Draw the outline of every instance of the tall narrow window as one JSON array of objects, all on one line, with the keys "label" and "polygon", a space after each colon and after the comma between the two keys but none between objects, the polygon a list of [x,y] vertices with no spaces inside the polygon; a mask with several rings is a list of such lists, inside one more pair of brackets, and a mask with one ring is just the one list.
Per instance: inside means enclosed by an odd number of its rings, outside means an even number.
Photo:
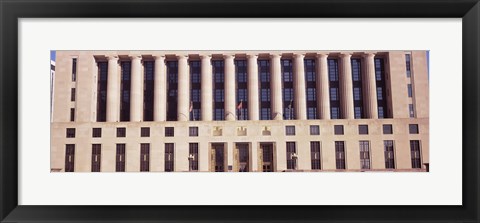
[{"label": "tall narrow window", "polygon": [[387,111],[386,89],[385,78],[386,78],[385,71],[384,59],[382,58],[375,58],[375,72],[376,82],[377,94],[378,116],[380,118],[388,118],[390,117]]},{"label": "tall narrow window", "polygon": [[336,169],[346,169],[345,156],[344,141],[335,141],[335,149],[336,165]]},{"label": "tall narrow window", "polygon": [[370,169],[370,154],[369,141],[361,141],[359,142],[360,152],[360,163],[361,169]]},{"label": "tall narrow window", "polygon": [[408,97],[412,97],[413,94],[412,89],[412,84],[409,84],[407,85]]},{"label": "tall narrow window", "polygon": [[66,145],[65,166],[65,172],[74,172],[75,162],[75,144],[68,144]]},{"label": "tall narrow window", "polygon": [[283,109],[284,119],[287,120],[292,120],[296,117],[294,105],[294,99],[293,76],[293,67],[292,60],[290,59],[282,59],[281,61],[282,75],[282,89]]},{"label": "tall narrow window", "polygon": [[121,93],[120,114],[120,121],[129,121],[130,119],[130,106],[131,74],[131,62],[129,61],[122,61],[121,64]]},{"label": "tall narrow window", "polygon": [[101,144],[92,144],[92,154],[91,167],[91,171],[94,172],[100,172],[101,162]]},{"label": "tall narrow window", "polygon": [[125,144],[116,144],[116,172],[125,172],[125,158],[126,160],[125,153]]},{"label": "tall narrow window", "polygon": [[144,93],[143,102],[143,120],[146,121],[153,121],[154,103],[154,61],[144,61],[144,90],[143,95]]},{"label": "tall narrow window", "polygon": [[70,108],[70,121],[73,122],[75,121],[75,108]]},{"label": "tall narrow window", "polygon": [[248,84],[247,79],[248,81],[247,68],[247,61],[245,60],[235,60],[236,74],[236,92],[236,97],[237,106],[236,110],[238,120],[247,120],[249,119],[248,114]]},{"label": "tall narrow window", "polygon": [[411,156],[412,168],[421,168],[421,158],[420,145],[420,141],[418,140],[411,140],[410,142]]},{"label": "tall narrow window", "polygon": [[174,171],[174,144],[172,143],[165,143],[165,172],[170,172]]},{"label": "tall narrow window", "polygon": [[411,55],[409,54],[405,54],[406,64],[406,73],[407,77],[411,77]]},{"label": "tall narrow window", "polygon": [[410,118],[414,118],[415,117],[415,113],[413,104],[409,104],[409,116]]},{"label": "tall narrow window", "polygon": [[286,151],[287,165],[287,169],[293,170],[297,169],[297,158],[296,143],[294,142],[286,142]]},{"label": "tall narrow window", "polygon": [[177,120],[177,116],[178,84],[178,61],[167,61],[167,121],[175,121]]},{"label": "tall narrow window", "polygon": [[141,151],[140,162],[140,172],[148,172],[149,170],[150,162],[150,144],[148,143],[141,143]]},{"label": "tall narrow window", "polygon": [[189,143],[189,158],[188,156],[189,164],[189,171],[198,171],[198,143]]},{"label": "tall narrow window", "polygon": [[314,170],[319,170],[321,169],[321,165],[320,148],[320,142],[318,141],[312,141],[311,143],[310,141],[311,157],[311,169]]},{"label": "tall narrow window", "polygon": [[76,99],[76,89],[75,88],[71,88],[71,100],[73,103]]},{"label": "tall narrow window", "polygon": [[77,58],[73,58],[72,61],[72,81],[74,82],[76,81],[77,71]]},{"label": "tall narrow window", "polygon": [[315,60],[313,59],[305,59],[304,62],[305,71],[306,89],[306,97],[307,115],[307,119],[317,119],[317,112],[316,83],[316,75]]},{"label": "tall narrow window", "polygon": [[260,120],[271,120],[271,98],[270,77],[270,61],[268,60],[258,60],[259,75],[260,83],[260,107]]},{"label": "tall narrow window", "polygon": [[356,59],[351,59],[352,76],[354,107],[354,118],[356,119],[360,119],[364,117],[363,112],[363,106],[362,85],[362,74],[361,59],[360,59],[354,58]]},{"label": "tall narrow window", "polygon": [[340,107],[339,86],[339,81],[338,64],[338,60],[336,59],[328,59],[328,74],[329,78],[330,94],[330,103],[331,115],[331,119],[340,119]]},{"label": "tall narrow window", "polygon": [[190,120],[195,121],[199,121],[201,118],[201,61],[191,61],[190,64],[190,96],[191,100],[190,104],[191,108],[190,116]]},{"label": "tall narrow window", "polygon": [[97,117],[97,122],[105,122],[106,120],[106,106],[107,88],[108,66],[108,62],[98,62],[98,73],[97,94],[97,109],[96,113]]},{"label": "tall narrow window", "polygon": [[393,169],[395,168],[394,153],[394,145],[393,140],[385,140],[384,143],[385,162],[385,168],[388,169]]},{"label": "tall narrow window", "polygon": [[222,60],[214,60],[212,61],[213,69],[213,84],[214,88],[213,109],[213,116],[214,120],[225,120],[224,99],[225,101],[225,88],[224,83],[225,85],[224,78],[225,80],[224,67],[224,61]]}]

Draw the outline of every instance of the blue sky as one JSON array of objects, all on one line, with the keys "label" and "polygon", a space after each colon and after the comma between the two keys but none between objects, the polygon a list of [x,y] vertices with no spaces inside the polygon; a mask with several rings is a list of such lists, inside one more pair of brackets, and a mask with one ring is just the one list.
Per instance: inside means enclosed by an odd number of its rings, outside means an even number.
[{"label": "blue sky", "polygon": [[50,59],[54,61],[55,61],[56,57],[56,51],[52,50],[51,49],[50,55]]}]

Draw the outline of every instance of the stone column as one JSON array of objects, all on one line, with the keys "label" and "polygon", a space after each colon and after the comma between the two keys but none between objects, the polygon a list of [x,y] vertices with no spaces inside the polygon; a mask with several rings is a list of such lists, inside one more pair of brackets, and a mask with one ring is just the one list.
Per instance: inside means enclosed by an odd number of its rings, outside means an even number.
[{"label": "stone column", "polygon": [[166,121],[166,114],[167,86],[165,57],[161,55],[154,55],[155,62],[154,73],[154,121]]},{"label": "stone column", "polygon": [[317,109],[319,110],[321,119],[325,119],[327,120],[331,118],[330,111],[330,105],[329,88],[328,65],[328,59],[327,61],[328,55],[326,54],[317,54],[316,67],[316,77],[317,95],[318,105]]},{"label": "stone column", "polygon": [[131,57],[131,84],[130,107],[130,122],[138,122],[142,121],[143,113],[143,76],[141,72],[142,68],[141,60],[141,56],[136,55]]},{"label": "stone column", "polygon": [[307,119],[306,108],[306,88],[305,77],[304,58],[305,54],[295,54],[294,57],[294,83],[295,89],[294,93],[296,114],[298,120],[305,120]]},{"label": "stone column", "polygon": [[190,90],[189,83],[189,69],[187,57],[186,55],[180,55],[176,57],[178,58],[178,102],[177,113],[178,111],[177,120],[180,121],[188,121],[189,119],[190,96],[189,91]]},{"label": "stone column", "polygon": [[106,122],[119,122],[120,106],[120,88],[119,84],[120,84],[118,69],[118,56],[108,56],[108,68],[107,91]]},{"label": "stone column", "polygon": [[341,56],[342,60],[341,62],[342,66],[340,78],[340,95],[341,103],[342,119],[354,119],[353,96],[353,84],[352,80],[351,59],[351,53],[342,53]]},{"label": "stone column", "polygon": [[377,119],[378,117],[377,103],[376,84],[375,68],[374,59],[375,54],[371,53],[364,54],[364,63],[366,68],[363,77],[363,85],[365,97],[365,105],[367,117],[371,119]]},{"label": "stone column", "polygon": [[201,55],[201,111],[202,121],[212,121],[213,109],[213,81],[212,74],[211,55]]},{"label": "stone column", "polygon": [[258,55],[247,55],[248,61],[248,103],[249,119],[252,120],[259,120],[259,90],[258,69],[258,65],[257,58],[258,60]]},{"label": "stone column", "polygon": [[236,120],[236,107],[235,88],[236,90],[235,83],[235,71],[234,56],[232,55],[224,55],[224,62],[225,84],[225,120],[229,121]]},{"label": "stone column", "polygon": [[271,85],[271,93],[272,113],[272,120],[282,120],[283,118],[282,97],[282,93],[281,70],[281,55],[279,54],[272,54],[271,56],[271,60],[270,64],[271,68],[271,79],[270,77]]}]

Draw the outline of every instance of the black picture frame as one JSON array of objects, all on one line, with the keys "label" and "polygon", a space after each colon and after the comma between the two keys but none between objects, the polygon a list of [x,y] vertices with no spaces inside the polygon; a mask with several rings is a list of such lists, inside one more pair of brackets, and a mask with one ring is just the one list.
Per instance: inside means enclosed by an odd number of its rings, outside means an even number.
[{"label": "black picture frame", "polygon": [[[0,62],[0,222],[188,222],[348,222],[479,222],[479,204],[480,196],[479,173],[480,165],[478,133],[479,121],[478,117],[480,32],[479,27],[480,6],[477,0],[350,0],[244,0],[145,0],[141,1],[129,0],[110,1],[76,0],[0,0],[0,38],[1,43]],[[18,77],[18,18],[76,18],[78,17],[98,18],[169,17],[204,17],[221,18],[230,17],[273,18],[284,17],[288,18],[301,17],[311,18],[316,17],[350,18],[354,17],[389,18],[462,18],[462,51],[463,137],[463,173],[463,205],[459,206],[30,206],[18,205]]]}]

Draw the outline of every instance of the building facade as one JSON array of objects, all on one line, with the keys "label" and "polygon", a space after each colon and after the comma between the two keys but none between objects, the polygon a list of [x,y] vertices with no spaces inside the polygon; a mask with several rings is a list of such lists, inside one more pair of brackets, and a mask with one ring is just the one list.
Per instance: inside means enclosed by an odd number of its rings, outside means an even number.
[{"label": "building facade", "polygon": [[56,56],[51,133],[51,172],[178,172],[189,171],[212,172],[349,171],[429,171],[429,89],[426,51],[208,51],[57,51]]}]

